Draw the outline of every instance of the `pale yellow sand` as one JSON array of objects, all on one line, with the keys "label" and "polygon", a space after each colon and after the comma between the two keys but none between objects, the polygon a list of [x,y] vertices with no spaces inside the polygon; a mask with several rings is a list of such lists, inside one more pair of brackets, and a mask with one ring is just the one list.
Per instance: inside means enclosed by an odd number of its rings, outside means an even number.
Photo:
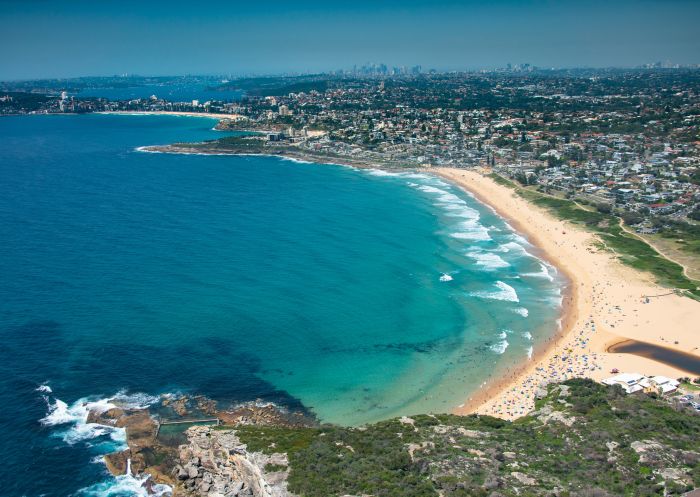
[{"label": "pale yellow sand", "polygon": [[576,226],[558,220],[545,211],[525,201],[511,190],[474,171],[446,168],[434,168],[436,173],[469,191],[496,210],[543,252],[543,256],[569,277],[572,288],[565,302],[562,331],[558,339],[544,345],[526,366],[513,365],[511,375],[469,399],[455,411],[461,413],[475,412],[513,419],[529,412],[534,407],[534,395],[539,384],[552,380],[561,380],[573,377],[588,377],[598,380],[610,376],[612,367],[624,372],[635,372],[647,375],[663,375],[671,377],[692,376],[688,373],[652,360],[628,354],[612,354],[605,351],[611,344],[629,338],[665,346],[700,356],[700,302],[676,295],[653,298],[647,304],[642,296],[668,293],[668,289],[657,286],[651,276],[622,265],[610,252],[597,250],[594,235]]}]

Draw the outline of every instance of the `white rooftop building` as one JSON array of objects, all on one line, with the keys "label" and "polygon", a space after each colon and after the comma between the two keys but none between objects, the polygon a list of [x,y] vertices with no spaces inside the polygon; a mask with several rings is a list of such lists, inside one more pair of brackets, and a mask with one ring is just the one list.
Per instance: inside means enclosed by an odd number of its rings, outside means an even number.
[{"label": "white rooftop building", "polygon": [[660,389],[663,394],[669,393],[675,391],[680,384],[677,380],[662,376],[655,376],[648,379],[651,385],[650,386]]},{"label": "white rooftop building", "polygon": [[641,381],[646,379],[643,375],[636,373],[623,373],[603,380],[602,383],[612,386],[616,385],[620,385],[628,394],[643,390],[644,386],[640,384]]},{"label": "white rooftop building", "polygon": [[640,391],[660,391],[663,395],[675,391],[680,384],[677,380],[662,376],[644,377],[646,376],[636,373],[622,373],[615,376],[602,380],[602,383],[611,386],[616,385],[620,385],[628,394]]}]

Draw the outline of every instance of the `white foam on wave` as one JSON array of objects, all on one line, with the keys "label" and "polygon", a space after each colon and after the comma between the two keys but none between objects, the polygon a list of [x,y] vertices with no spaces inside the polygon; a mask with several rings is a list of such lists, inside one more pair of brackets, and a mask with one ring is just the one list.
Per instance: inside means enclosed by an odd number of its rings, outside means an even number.
[{"label": "white foam on wave", "polygon": [[[468,208],[465,201],[457,195],[445,189],[439,188],[438,187],[426,184],[421,184],[416,187],[417,189],[426,193],[438,195],[437,199],[438,203],[447,204],[443,207],[450,206],[454,206],[456,205],[464,208]],[[469,209],[475,213],[478,218],[478,212],[471,209]]]},{"label": "white foam on wave", "polygon": [[46,385],[41,385],[34,390],[36,391],[44,393],[52,393],[52,390],[50,386]]},{"label": "white foam on wave", "polygon": [[391,173],[387,171],[379,169],[367,169],[367,174],[372,175],[370,176],[385,177],[394,177],[399,175],[396,173]]},{"label": "white foam on wave", "polygon": [[475,260],[475,264],[482,267],[487,270],[492,270],[509,267],[509,264],[498,255],[496,253],[484,251],[473,250],[466,253],[467,256]]},{"label": "white foam on wave", "polygon": [[448,282],[453,280],[453,277],[446,273],[444,273],[439,277],[439,281],[444,282]]},{"label": "white foam on wave", "polygon": [[520,235],[509,225],[508,225],[513,233],[509,237],[517,243],[524,246],[530,246],[532,245],[527,239]]},{"label": "white foam on wave", "polygon": [[551,296],[548,300],[549,302],[554,303],[556,307],[562,307],[563,305],[563,299],[564,299],[563,295],[559,294],[557,295]]},{"label": "white foam on wave", "polygon": [[546,279],[550,281],[554,281],[554,277],[550,273],[547,266],[543,263],[540,263],[540,271],[533,273],[524,273],[520,275],[523,277],[542,278]]},{"label": "white foam on wave", "polygon": [[[101,413],[116,407],[135,409],[143,409],[159,400],[159,397],[139,393],[133,394],[119,393],[109,398],[93,400],[82,398],[70,405],[57,398],[52,402],[46,395],[42,396],[48,404],[48,414],[39,421],[45,426],[58,427],[68,427],[68,429],[57,433],[67,444],[71,445],[82,441],[91,446],[89,440],[107,436],[113,443],[100,443],[96,447],[108,447],[110,452],[126,450],[126,429],[86,422],[91,411]],[[131,461],[128,460],[127,473],[79,490],[77,494],[89,497],[167,497],[172,495],[172,487],[162,484],[147,484],[151,475],[131,475]],[[90,463],[104,463],[104,454],[91,458]],[[44,389],[36,389],[45,393],[51,393],[50,388]]]},{"label": "white foam on wave", "polygon": [[532,337],[531,333],[527,331],[522,333],[522,337],[526,339],[531,341],[533,337]]},{"label": "white foam on wave", "polygon": [[[109,479],[78,491],[78,495],[89,497],[120,497],[124,496],[135,497],[167,497],[172,495],[173,490],[170,486],[163,484],[146,485],[151,475],[146,474],[137,476],[132,475],[129,470],[127,474],[109,478]],[[150,493],[148,488],[150,486]]]},{"label": "white foam on wave", "polygon": [[164,153],[164,152],[157,150],[152,150],[150,149],[146,146],[140,146],[135,148],[135,151],[146,153],[150,153],[159,154]]},{"label": "white foam on wave", "polygon": [[[446,211],[446,216],[464,219],[449,228],[451,232],[450,236],[455,239],[474,241],[487,241],[491,240],[489,233],[488,228],[480,224],[480,215],[478,211],[470,207],[465,200],[456,194],[449,191],[449,185],[445,183],[433,181],[432,184],[421,184],[409,183],[409,185],[425,193],[438,196],[435,201],[437,206]],[[437,183],[444,188],[433,186]]]},{"label": "white foam on wave", "polygon": [[150,146],[139,146],[134,149],[135,151],[145,153],[159,154],[163,154],[168,153],[174,155],[186,155],[209,156],[235,156],[258,155],[264,155],[260,154],[227,153],[223,152],[219,153],[192,152],[187,152],[182,150],[174,151],[170,151],[166,152],[158,150],[152,150],[148,148]]},{"label": "white foam on wave", "polygon": [[285,156],[280,156],[280,159],[291,162],[295,163],[304,164],[315,164],[314,162],[296,158]]},{"label": "white foam on wave", "polygon": [[[504,353],[509,345],[509,344],[505,337],[502,337],[497,343],[493,344],[489,347],[492,351],[500,355]],[[501,334],[505,336],[505,333]]]},{"label": "white foam on wave", "polygon": [[529,360],[533,359],[532,358],[534,349],[533,346],[531,346],[527,348],[527,355]]},{"label": "white foam on wave", "polygon": [[144,409],[152,405],[160,400],[159,396],[150,395],[143,393],[136,393],[128,394],[124,391],[120,391],[112,397],[108,399],[119,407],[130,409]]},{"label": "white foam on wave", "polygon": [[527,308],[523,307],[520,307],[513,309],[513,313],[514,312],[522,316],[523,317],[528,317],[529,315],[529,311]]},{"label": "white foam on wave", "polygon": [[71,425],[68,429],[59,433],[60,438],[69,445],[109,435],[111,439],[121,445],[126,439],[125,429],[93,423],[88,423],[87,419],[90,411],[104,412],[117,406],[104,399],[92,403],[82,398],[70,406],[58,398],[52,404],[47,400],[49,407],[49,413],[39,421],[46,426]]},{"label": "white foam on wave", "polygon": [[478,221],[480,216],[478,212],[470,207],[458,204],[447,204],[442,207],[446,210],[446,217],[457,218],[462,218],[471,221]]},{"label": "white foam on wave", "polygon": [[489,299],[516,302],[520,302],[517,293],[513,287],[501,281],[496,281],[495,286],[500,290],[491,292],[487,291],[474,292],[470,293],[471,296]]},{"label": "white foam on wave", "polygon": [[[365,169],[366,173],[369,175],[377,177],[396,177],[410,179],[414,179],[427,180],[431,179],[430,176],[421,173],[411,172],[392,172],[380,169]],[[409,184],[409,186],[417,187],[420,185],[413,185]]]},{"label": "white foam on wave", "polygon": [[462,231],[450,233],[450,237],[463,240],[480,241],[487,241],[491,239],[489,235],[488,236],[488,232],[485,228],[482,230],[477,229],[472,231]]},{"label": "white foam on wave", "polygon": [[510,253],[511,252],[519,254],[522,257],[530,257],[535,258],[537,257],[527,251],[525,247],[521,244],[513,241],[511,241],[500,245],[498,251],[506,253]]},{"label": "white foam on wave", "polygon": [[425,180],[429,180],[433,179],[433,183],[446,186],[447,185],[443,182],[430,177],[430,176],[422,173],[410,172],[406,172],[404,173],[398,173],[402,178],[415,179]]},{"label": "white foam on wave", "polygon": [[95,423],[88,423],[87,420],[90,412],[102,413],[116,407],[135,409],[142,409],[158,400],[158,397],[150,396],[143,394],[136,394],[128,395],[123,392],[119,392],[115,396],[103,399],[93,400],[82,398],[70,405],[57,398],[52,403],[47,396],[43,396],[49,408],[47,415],[39,421],[46,426],[59,426],[68,425],[68,428],[57,434],[69,445],[107,436],[122,449],[126,447],[126,433],[124,428],[103,425]]},{"label": "white foam on wave", "polygon": [[[430,185],[425,184],[421,185],[418,185],[417,188],[422,191],[428,193],[433,193],[443,195],[443,194],[447,194],[449,193],[445,190]],[[462,200],[455,196],[453,196],[459,200]]]}]

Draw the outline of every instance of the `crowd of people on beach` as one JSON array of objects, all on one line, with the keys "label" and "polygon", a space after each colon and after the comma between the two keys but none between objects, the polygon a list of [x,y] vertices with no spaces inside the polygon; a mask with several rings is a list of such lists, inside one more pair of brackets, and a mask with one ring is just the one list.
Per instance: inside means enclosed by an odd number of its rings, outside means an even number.
[{"label": "crowd of people on beach", "polygon": [[[586,299],[586,307],[591,310],[585,321],[575,323],[576,331],[559,338],[563,343],[556,343],[552,352],[547,355],[541,364],[522,378],[518,378],[518,373],[514,372],[511,378],[516,384],[491,401],[481,406],[478,412],[508,419],[512,419],[525,415],[533,410],[538,390],[544,389],[548,383],[558,382],[577,377],[592,377],[596,371],[603,371],[600,354],[594,351],[591,342],[601,326],[612,329],[630,317],[627,313],[632,312],[637,317],[637,308],[626,309],[618,305],[610,304],[605,291],[612,289],[612,283],[608,281],[599,281],[592,284],[580,297]],[[623,304],[632,304],[637,302],[626,298]],[[600,324],[596,326],[596,318]],[[639,304],[644,304],[642,299]]]},{"label": "crowd of people on beach", "polygon": [[522,416],[533,410],[538,390],[553,382],[559,382],[576,377],[589,377],[593,371],[603,369],[598,363],[598,354],[589,350],[590,336],[597,330],[592,316],[584,323],[584,328],[573,335],[566,342],[557,346],[556,351],[553,355],[515,385],[498,397],[497,402],[491,403],[478,411],[482,414],[486,414],[510,419]]},{"label": "crowd of people on beach", "polygon": [[[447,176],[499,208],[499,212],[524,233],[535,246],[539,247],[552,265],[566,274],[572,285],[563,302],[563,316],[559,334],[542,342],[527,365],[513,365],[491,385],[486,384],[456,411],[462,413],[475,412],[512,420],[534,410],[536,397],[549,383],[580,377],[602,380],[608,372],[612,373],[627,367],[631,359],[615,355],[614,364],[607,348],[610,343],[632,337],[653,342],[652,334],[665,330],[657,340],[678,347],[696,311],[688,308],[688,303],[673,292],[657,287],[651,276],[624,267],[613,250],[605,245],[604,241],[580,227],[553,218],[547,213],[527,203],[514,192],[495,183],[477,172],[461,171]],[[662,315],[675,316],[672,322],[662,319]]]}]

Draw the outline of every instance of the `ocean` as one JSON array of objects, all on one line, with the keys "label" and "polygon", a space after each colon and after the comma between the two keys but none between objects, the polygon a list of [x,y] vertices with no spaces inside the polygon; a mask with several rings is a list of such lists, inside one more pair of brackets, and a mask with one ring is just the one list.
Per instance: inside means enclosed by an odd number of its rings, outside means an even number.
[{"label": "ocean", "polygon": [[145,84],[138,86],[127,86],[108,88],[86,88],[76,92],[69,92],[69,95],[79,98],[92,97],[106,98],[112,101],[138,99],[147,99],[154,95],[158,98],[173,102],[190,102],[195,99],[203,103],[208,100],[227,101],[238,101],[245,92],[238,90],[222,90],[210,88],[208,84],[215,86],[222,83],[220,81],[194,82],[185,80],[178,82],[169,82],[161,84]]},{"label": "ocean", "polygon": [[420,172],[390,172],[305,163],[272,157],[176,155],[138,152],[140,146],[220,137],[212,119],[168,116],[12,116],[0,119],[0,415],[2,425],[0,479],[3,496],[131,496],[138,487],[136,478],[108,476],[99,456],[124,446],[124,432],[85,423],[88,402],[106,403],[112,397],[133,405],[147,405],[163,393],[197,393],[231,404],[259,400],[313,413],[322,421],[354,425],[419,412],[448,412],[491,379],[520,363],[556,331],[563,281],[557,271],[536,256],[538,251],[489,208],[442,179]]}]

